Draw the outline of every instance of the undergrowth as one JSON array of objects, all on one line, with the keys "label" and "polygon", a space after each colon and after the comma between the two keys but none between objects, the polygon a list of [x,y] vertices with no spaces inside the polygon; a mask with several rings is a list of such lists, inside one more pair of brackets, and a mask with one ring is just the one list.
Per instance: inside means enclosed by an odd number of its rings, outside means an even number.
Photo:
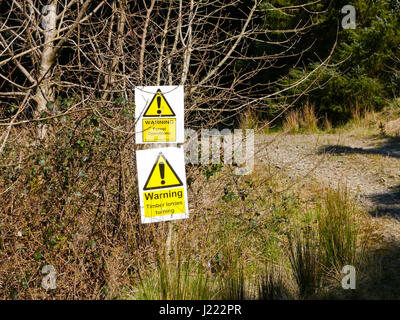
[{"label": "undergrowth", "polygon": [[[322,190],[315,188],[312,204],[304,202],[297,191],[281,187],[287,184],[278,174],[262,167],[249,176],[237,177],[228,166],[216,167],[188,166],[187,174],[190,209],[190,218],[185,220],[144,225],[140,221],[133,139],[131,135],[113,130],[114,125],[125,125],[128,133],[132,126],[133,108],[117,105],[116,110],[104,109],[99,114],[93,113],[57,120],[59,124],[49,131],[49,139],[41,142],[35,141],[35,125],[27,129],[14,128],[2,155],[0,171],[0,262],[0,298],[7,299],[41,298],[90,299],[302,299],[343,296],[339,274],[344,264],[352,264],[363,271],[364,279],[380,278],[375,265],[368,263],[370,248],[363,242],[369,231],[361,221],[367,220],[366,214],[358,210],[345,187]],[[46,291],[41,287],[42,267],[51,264],[57,272],[57,289]],[[123,117],[112,117],[112,112],[124,110]]]}]

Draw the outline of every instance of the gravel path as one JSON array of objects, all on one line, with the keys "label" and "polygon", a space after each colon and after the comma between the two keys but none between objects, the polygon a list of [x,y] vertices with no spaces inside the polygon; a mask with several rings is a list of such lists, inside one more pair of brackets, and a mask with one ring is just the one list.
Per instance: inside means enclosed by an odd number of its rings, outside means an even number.
[{"label": "gravel path", "polygon": [[255,140],[256,150],[255,162],[268,164],[284,172],[289,179],[302,183],[313,182],[334,187],[341,183],[346,183],[355,198],[372,213],[378,215],[389,215],[400,220],[400,139],[384,137],[361,137],[349,134],[331,134],[281,135],[257,135]]}]

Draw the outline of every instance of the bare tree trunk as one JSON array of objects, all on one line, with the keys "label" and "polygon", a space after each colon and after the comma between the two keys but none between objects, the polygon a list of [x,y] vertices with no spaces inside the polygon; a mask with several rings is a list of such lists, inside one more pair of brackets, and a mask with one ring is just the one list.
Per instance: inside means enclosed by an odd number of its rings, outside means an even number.
[{"label": "bare tree trunk", "polygon": [[[109,94],[108,87],[112,87],[115,81],[115,73],[118,69],[120,59],[123,59],[124,31],[125,33],[126,15],[123,1],[119,1],[119,14],[117,11],[116,2],[113,2],[112,6],[114,12],[116,12],[118,26],[117,29],[117,40],[114,46],[114,54],[109,71],[108,72],[105,77],[104,88],[104,92],[102,96],[103,101],[107,100]],[[111,22],[108,47],[111,49],[111,40],[116,35],[112,33],[114,15],[111,20]]]},{"label": "bare tree trunk", "polygon": [[156,0],[152,0],[148,9],[144,1],[144,3],[146,7],[146,17],[142,35],[142,40],[140,48],[140,52],[139,71],[139,81],[141,85],[143,85],[144,69],[144,60],[146,45],[146,40],[148,29],[150,22],[150,17],[154,7],[155,1]]},{"label": "bare tree trunk", "polygon": [[[42,113],[48,110],[48,103],[54,103],[54,94],[51,69],[55,58],[55,53],[54,41],[57,35],[56,23],[57,21],[57,1],[53,0],[50,4],[43,7],[41,11],[42,13],[42,20],[41,25],[43,29],[45,44],[41,56],[39,71],[37,79],[38,85],[35,94],[33,98],[37,105],[35,114],[38,116]],[[39,125],[38,134],[39,139],[43,139],[46,135],[47,129],[45,125]]]},{"label": "bare tree trunk", "polygon": [[187,38],[186,43],[182,43],[185,47],[185,49],[183,59],[183,67],[181,83],[183,86],[186,82],[189,70],[192,49],[192,27],[194,16],[193,10],[194,8],[194,0],[191,0],[190,3],[189,19],[186,37],[184,38]]},{"label": "bare tree trunk", "polygon": [[166,18],[163,32],[162,39],[160,46],[160,52],[158,64],[157,76],[157,80],[156,84],[159,86],[160,85],[161,77],[162,65],[163,67],[164,52],[166,45],[166,37],[169,30],[168,28],[169,28],[170,17],[172,9],[172,0],[170,0],[169,5],[168,13]]}]

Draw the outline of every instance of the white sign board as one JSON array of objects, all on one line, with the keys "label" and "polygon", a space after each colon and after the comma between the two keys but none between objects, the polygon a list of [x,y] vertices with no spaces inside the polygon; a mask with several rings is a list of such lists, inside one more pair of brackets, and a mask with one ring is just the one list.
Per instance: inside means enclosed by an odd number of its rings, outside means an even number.
[{"label": "white sign board", "polygon": [[136,155],[138,178],[138,182],[142,223],[148,223],[173,220],[188,218],[189,214],[188,209],[188,204],[186,180],[184,153],[183,148],[175,147],[168,147],[166,148],[158,148],[136,151]]},{"label": "white sign board", "polygon": [[184,86],[144,86],[135,88],[135,98],[136,144],[167,143],[184,143]]}]

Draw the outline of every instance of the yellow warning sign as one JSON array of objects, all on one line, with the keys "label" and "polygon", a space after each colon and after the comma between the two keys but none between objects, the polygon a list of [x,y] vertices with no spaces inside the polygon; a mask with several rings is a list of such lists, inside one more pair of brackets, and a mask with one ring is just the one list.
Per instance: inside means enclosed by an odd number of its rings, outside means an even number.
[{"label": "yellow warning sign", "polygon": [[176,118],[165,118],[163,119],[142,119],[143,137],[143,142],[162,142],[166,141],[175,142],[176,140]]},{"label": "yellow warning sign", "polygon": [[166,147],[162,148],[141,150],[136,150],[136,160],[138,175],[139,195],[141,218],[142,223],[151,223],[181,219],[185,219],[189,217],[188,197],[186,183],[184,150],[180,147]]},{"label": "yellow warning sign", "polygon": [[184,188],[178,188],[174,189],[155,191],[144,192],[144,209],[145,217],[152,217],[168,215],[185,213],[185,207]]},{"label": "yellow warning sign", "polygon": [[143,117],[168,117],[175,116],[175,114],[173,110],[166,99],[160,89],[158,89],[156,93],[153,97],[149,105],[145,111],[143,115]]},{"label": "yellow warning sign", "polygon": [[183,184],[168,161],[162,153],[160,152],[156,161],[146,182],[143,190],[148,190],[174,187],[183,186]]}]

